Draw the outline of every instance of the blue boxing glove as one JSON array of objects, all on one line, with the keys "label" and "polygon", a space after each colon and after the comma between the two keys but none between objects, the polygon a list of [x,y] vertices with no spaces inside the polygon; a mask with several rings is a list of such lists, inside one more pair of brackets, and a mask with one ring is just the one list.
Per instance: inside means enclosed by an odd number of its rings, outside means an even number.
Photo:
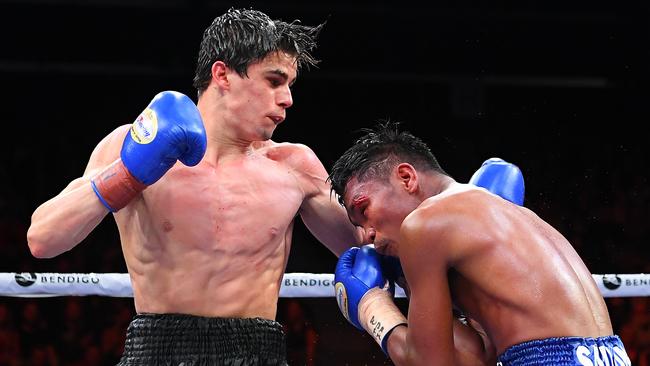
[{"label": "blue boxing glove", "polygon": [[165,91],[156,95],[142,113],[138,116],[124,140],[121,151],[120,158],[97,175],[91,181],[92,186],[99,199],[111,212],[115,212],[127,205],[133,198],[148,186],[156,182],[179,160],[187,166],[193,166],[199,163],[205,154],[207,143],[206,132],[198,109],[192,100],[184,94],[173,91]]},{"label": "blue boxing glove", "polygon": [[347,250],[340,256],[335,269],[335,292],[338,305],[345,318],[359,330],[366,330],[381,347],[385,354],[387,354],[387,340],[390,333],[396,326],[406,324],[407,320],[394,303],[392,299],[393,294],[386,289],[388,284],[382,273],[381,266],[381,257],[375,250],[373,245],[366,245],[360,248],[354,247]]},{"label": "blue boxing glove", "polygon": [[335,271],[335,284],[336,298],[338,305],[344,316],[347,320],[360,330],[365,330],[359,322],[357,313],[359,302],[365,293],[375,287],[383,288],[386,284],[381,267],[381,256],[376,251],[372,245],[366,245],[361,248],[355,247],[350,248],[341,255],[338,260]]},{"label": "blue boxing glove", "polygon": [[490,158],[484,162],[480,168],[476,171],[470,179],[469,183],[486,189],[491,192],[500,196],[505,199],[518,205],[523,205],[524,199],[525,188],[523,176],[521,171],[516,165],[507,162],[499,158]]},{"label": "blue boxing glove", "polygon": [[187,166],[194,166],[200,162],[204,155],[207,144],[206,132],[198,109],[192,100],[184,94],[173,91],[165,91],[156,95],[145,110],[140,115],[133,124],[129,134],[125,138],[121,152],[122,161],[132,175],[141,182],[147,185],[151,185],[159,179],[179,160]]}]

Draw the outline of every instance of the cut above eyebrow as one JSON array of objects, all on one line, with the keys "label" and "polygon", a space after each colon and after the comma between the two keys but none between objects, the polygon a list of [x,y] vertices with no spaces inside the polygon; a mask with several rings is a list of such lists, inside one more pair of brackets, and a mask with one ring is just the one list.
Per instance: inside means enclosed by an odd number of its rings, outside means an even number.
[{"label": "cut above eyebrow", "polygon": [[357,207],[367,200],[368,200],[368,196],[364,194],[355,194],[351,199],[350,205],[354,207]]},{"label": "cut above eyebrow", "polygon": [[359,224],[355,221],[353,219],[350,213],[357,213],[359,210],[359,206],[365,202],[368,198],[364,195],[358,195],[354,197],[353,197],[350,203],[346,208],[350,222],[355,226],[361,227],[362,225]]}]

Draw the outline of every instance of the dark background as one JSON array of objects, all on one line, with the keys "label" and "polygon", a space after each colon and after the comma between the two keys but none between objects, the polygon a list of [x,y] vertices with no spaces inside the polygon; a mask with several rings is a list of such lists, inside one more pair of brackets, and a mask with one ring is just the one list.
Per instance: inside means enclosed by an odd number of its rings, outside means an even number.
[{"label": "dark background", "polygon": [[[90,153],[99,140],[118,125],[131,122],[159,90],[182,91],[196,100],[191,84],[202,30],[229,7],[253,7],[285,22],[297,19],[310,26],[328,20],[314,55],[323,61],[317,68],[303,70],[294,88],[294,104],[273,140],[305,143],[314,149],[327,168],[360,135],[356,131],[381,119],[396,120],[428,142],[446,171],[464,183],[486,158],[497,156],[519,165],[526,179],[526,204],[570,239],[593,273],[648,273],[648,225],[650,209],[647,89],[650,81],[650,3],[642,1],[493,1],[486,5],[467,1],[241,1],[164,0],[18,1],[0,0],[0,77],[3,137],[0,149],[0,272],[126,272],[113,219],[109,216],[81,245],[56,259],[32,259],[24,238],[33,210],[82,174]],[[70,298],[0,300],[0,364],[25,365],[114,364],[132,307],[132,299]],[[305,327],[319,334],[313,364],[389,364],[371,340],[344,322],[333,299],[280,299],[278,319],[290,323],[290,304],[298,304],[307,321],[298,320],[288,348],[300,355]],[[650,321],[629,315],[650,310],[646,298],[607,299],[616,330],[626,336],[628,350],[638,363],[650,349]],[[337,260],[298,223],[287,272],[331,273]],[[292,364],[311,364],[292,354]]]}]

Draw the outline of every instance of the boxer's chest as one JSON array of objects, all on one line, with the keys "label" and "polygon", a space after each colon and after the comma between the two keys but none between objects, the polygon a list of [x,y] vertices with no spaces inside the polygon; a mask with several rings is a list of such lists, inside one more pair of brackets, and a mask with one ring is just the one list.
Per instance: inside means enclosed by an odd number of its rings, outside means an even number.
[{"label": "boxer's chest", "polygon": [[226,164],[219,166],[200,165],[190,168],[177,165],[158,182],[145,191],[145,199],[155,225],[171,235],[173,229],[175,233],[187,238],[194,237],[197,242],[237,243],[245,238],[246,242],[256,241],[260,243],[282,239],[297,213],[304,197],[294,175],[281,165],[272,161],[250,163]]}]

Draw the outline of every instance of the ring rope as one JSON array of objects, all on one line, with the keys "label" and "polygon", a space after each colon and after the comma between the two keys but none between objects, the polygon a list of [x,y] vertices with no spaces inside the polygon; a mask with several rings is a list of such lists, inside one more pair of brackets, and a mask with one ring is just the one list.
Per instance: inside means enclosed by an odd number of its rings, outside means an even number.
[{"label": "ring rope", "polygon": [[[128,273],[70,273],[0,272],[0,296],[17,297],[39,297],[95,295],[113,297],[134,297]],[[280,290],[280,297],[334,297],[334,274],[298,273],[286,273],[283,277]],[[604,297],[643,297],[650,296],[650,274],[596,274],[592,275],[599,289]],[[406,297],[403,289],[396,285],[395,297]]]}]

